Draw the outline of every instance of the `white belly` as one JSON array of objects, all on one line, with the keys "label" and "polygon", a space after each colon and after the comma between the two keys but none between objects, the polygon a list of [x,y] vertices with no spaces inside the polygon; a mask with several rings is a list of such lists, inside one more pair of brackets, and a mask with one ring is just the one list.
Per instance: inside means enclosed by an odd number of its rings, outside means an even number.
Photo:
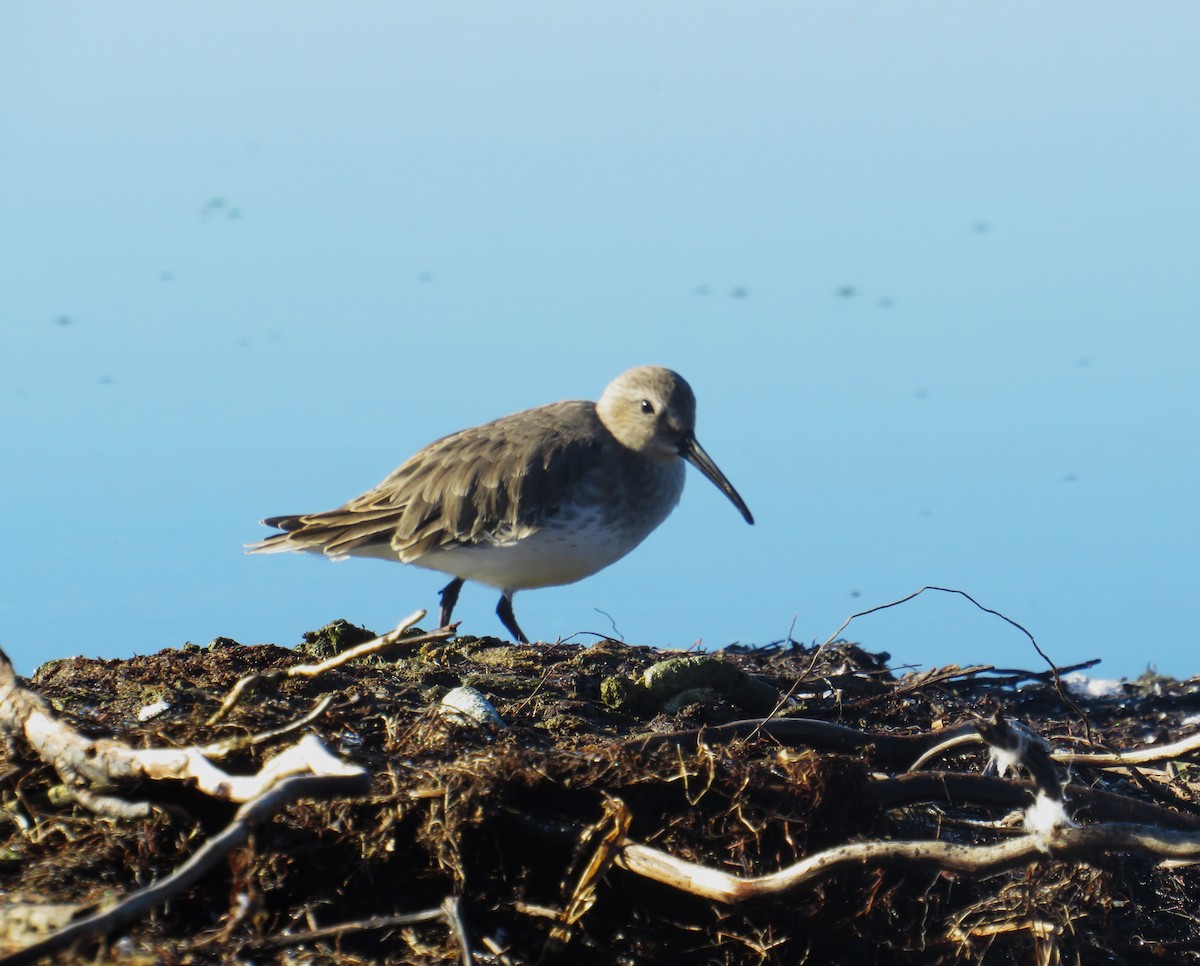
[{"label": "white belly", "polygon": [[383,543],[352,550],[351,554],[400,560],[509,592],[571,583],[595,573],[629,553],[666,518],[679,501],[685,476],[683,460],[678,459],[651,467],[649,472],[619,481],[599,475],[580,484],[581,502],[565,505],[536,524],[510,529],[506,534],[428,550],[417,556],[401,556]]},{"label": "white belly", "polygon": [[512,591],[572,583],[597,572],[615,562],[636,547],[653,528],[617,528],[602,525],[599,512],[578,515],[567,524],[546,526],[518,540],[502,543],[483,542],[473,545],[462,545],[429,552],[412,561],[418,566],[439,571],[505,591]]}]

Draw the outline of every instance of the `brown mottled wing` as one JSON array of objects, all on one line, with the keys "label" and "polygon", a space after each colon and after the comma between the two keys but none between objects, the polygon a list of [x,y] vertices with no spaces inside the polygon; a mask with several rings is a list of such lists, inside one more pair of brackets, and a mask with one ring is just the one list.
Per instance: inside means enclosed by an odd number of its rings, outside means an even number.
[{"label": "brown mottled wing", "polygon": [[[545,513],[555,511],[583,474],[596,465],[597,449],[607,433],[596,415],[594,403],[571,401],[533,409],[442,438],[418,452],[374,488],[333,511],[294,517],[278,517],[263,522],[285,530],[264,542],[263,549],[319,550],[330,556],[378,554],[388,546],[401,560],[409,561],[434,548],[518,537],[539,525]],[[285,542],[291,546],[276,547],[273,542]]]}]

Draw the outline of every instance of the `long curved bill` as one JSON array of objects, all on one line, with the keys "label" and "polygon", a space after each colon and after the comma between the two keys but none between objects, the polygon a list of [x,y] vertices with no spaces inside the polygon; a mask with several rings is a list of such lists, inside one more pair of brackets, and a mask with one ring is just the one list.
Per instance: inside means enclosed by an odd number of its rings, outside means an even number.
[{"label": "long curved bill", "polygon": [[715,485],[723,492],[740,512],[748,524],[754,524],[753,516],[739,494],[694,437],[690,435],[684,438],[680,448],[680,455],[699,470]]}]

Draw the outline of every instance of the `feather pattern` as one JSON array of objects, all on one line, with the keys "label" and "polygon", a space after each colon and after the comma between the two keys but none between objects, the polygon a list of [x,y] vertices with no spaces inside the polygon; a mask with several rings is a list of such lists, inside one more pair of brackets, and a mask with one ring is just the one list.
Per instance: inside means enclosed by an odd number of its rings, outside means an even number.
[{"label": "feather pattern", "polygon": [[754,522],[742,499],[694,438],[695,399],[687,382],[671,370],[650,366],[630,370],[609,384],[598,402],[567,401],[534,408],[441,438],[416,453],[376,486],[333,511],[271,517],[262,522],[281,531],[249,547],[251,552],[309,551],[335,558],[371,555],[450,573],[455,579],[442,592],[441,623],[447,624],[464,579],[502,589],[498,614],[519,641],[525,639],[512,613],[511,596],[516,590],[574,582],[607,566],[631,551],[666,518],[679,500],[684,481],[684,461],[691,462],[728,496],[749,523]]},{"label": "feather pattern", "polygon": [[263,523],[283,530],[251,548],[258,551],[309,550],[336,557],[359,554],[379,557],[384,546],[405,563],[439,549],[482,543],[501,544],[522,539],[559,513],[581,479],[604,463],[611,463],[603,477],[619,477],[620,454],[611,452],[615,441],[599,420],[593,402],[566,401],[511,415],[483,425],[443,437],[415,454],[375,487],[332,511],[267,518]]}]

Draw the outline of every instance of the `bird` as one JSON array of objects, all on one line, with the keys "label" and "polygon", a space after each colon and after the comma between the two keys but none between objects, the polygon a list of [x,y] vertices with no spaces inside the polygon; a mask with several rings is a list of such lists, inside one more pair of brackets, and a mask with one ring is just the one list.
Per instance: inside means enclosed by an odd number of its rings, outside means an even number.
[{"label": "bird", "polygon": [[414,454],[373,488],[330,511],[269,517],[260,522],[279,531],[245,548],[252,553],[308,551],[336,559],[358,556],[400,561],[453,576],[440,593],[440,626],[448,626],[463,583],[471,580],[502,592],[495,613],[517,642],[529,643],[515,617],[512,600],[515,591],[574,583],[599,571],[628,554],[664,521],[680,500],[687,462],[694,466],[726,495],[749,525],[755,520],[742,498],[695,437],[696,398],[685,378],[661,366],[638,366],[623,373],[607,385],[597,402],[572,400],[535,407],[440,438]]}]

